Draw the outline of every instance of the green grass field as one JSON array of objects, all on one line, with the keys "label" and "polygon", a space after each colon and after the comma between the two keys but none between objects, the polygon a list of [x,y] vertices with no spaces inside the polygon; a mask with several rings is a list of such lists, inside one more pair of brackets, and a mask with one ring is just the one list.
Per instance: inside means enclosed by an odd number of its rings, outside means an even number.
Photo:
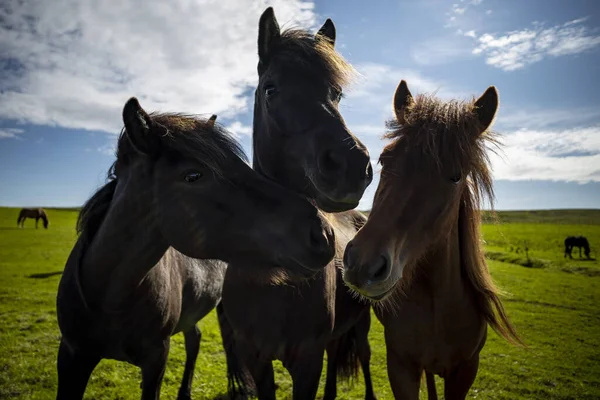
[{"label": "green grass field", "polygon": [[[525,349],[510,346],[492,332],[483,351],[479,374],[470,393],[470,398],[495,399],[600,399],[600,267],[597,261],[579,260],[578,251],[572,260],[563,259],[563,238],[571,234],[586,235],[590,241],[593,258],[598,257],[596,251],[600,246],[600,211],[565,210],[559,211],[500,213],[499,224],[485,224],[483,228],[492,274],[499,286],[508,293],[505,303],[510,316],[529,347]],[[59,335],[55,312],[56,291],[62,269],[76,237],[74,228],[77,212],[72,210],[48,210],[50,229],[33,229],[34,220],[27,220],[25,229],[16,228],[17,209],[0,208],[0,399],[52,399],[55,395],[57,377],[55,365]],[[203,338],[195,376],[193,398],[198,399],[214,399],[226,391],[225,363],[216,317],[213,313],[200,323]],[[85,396],[90,399],[139,399],[140,374],[138,369],[128,364],[104,360],[92,375]],[[370,337],[373,352],[372,366],[375,389],[379,399],[392,399],[385,366],[385,349],[381,326],[374,317]],[[184,354],[182,335],[175,335],[162,391],[163,399],[175,398],[183,370]],[[362,378],[354,385],[338,384],[339,399],[361,399],[364,395]],[[280,399],[290,398],[290,379],[277,362],[276,376]]]}]

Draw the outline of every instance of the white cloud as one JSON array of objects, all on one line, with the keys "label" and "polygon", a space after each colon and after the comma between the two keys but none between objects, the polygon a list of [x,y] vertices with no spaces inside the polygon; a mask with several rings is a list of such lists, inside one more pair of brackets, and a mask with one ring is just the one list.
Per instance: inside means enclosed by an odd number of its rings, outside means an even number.
[{"label": "white cloud", "polygon": [[2,56],[0,63],[0,118],[10,119],[37,124],[96,130],[118,133],[121,125],[121,108],[130,96],[137,96],[146,110],[176,111],[196,113],[215,113],[225,118],[231,118],[248,107],[248,98],[243,95],[248,86],[256,83],[258,18],[268,5],[273,5],[280,24],[284,26],[294,25],[314,28],[317,22],[312,2],[297,0],[252,0],[191,1],[125,0],[120,1],[72,0],[33,1],[5,0],[0,10],[0,52]]},{"label": "white cloud", "polygon": [[242,123],[238,121],[234,121],[234,122],[227,126],[226,129],[230,132],[236,137],[238,138],[242,136],[251,136],[252,134],[252,126],[242,124]]},{"label": "white cloud", "polygon": [[466,32],[465,31],[464,36],[474,38],[476,37],[476,34],[474,30],[471,30]]},{"label": "white cloud", "polygon": [[504,146],[501,156],[492,156],[495,179],[520,180],[538,180],[571,181],[582,183],[600,181],[600,125],[589,127],[556,131],[536,130],[529,130],[523,129],[504,136],[502,140]]},{"label": "white cloud", "polygon": [[[461,4],[453,3],[450,11],[445,14],[448,16],[447,24],[444,26],[447,28],[453,27],[461,24],[461,22],[465,20],[465,15],[471,7],[475,7],[481,4],[483,0],[472,0],[468,3],[465,4],[464,0],[460,0]],[[467,19],[471,20],[472,16]]]},{"label": "white cloud", "polygon": [[576,126],[589,126],[592,124],[600,122],[600,114],[597,109],[592,107],[586,108],[564,109],[543,109],[527,107],[513,107],[509,106],[506,108],[500,107],[499,114],[495,125],[498,129],[512,131],[522,129],[538,130],[547,129],[557,130],[558,129],[567,129]]},{"label": "white cloud", "polygon": [[486,15],[491,15],[493,11],[490,9],[489,9],[485,11]]},{"label": "white cloud", "polygon": [[465,13],[466,9],[466,7],[461,7],[457,4],[453,4],[452,9],[452,13],[455,14],[461,15]]},{"label": "white cloud", "polygon": [[0,139],[7,139],[11,138],[12,139],[19,139],[19,135],[25,132],[24,131],[23,129],[13,128],[0,128]]},{"label": "white cloud", "polygon": [[106,144],[97,148],[96,150],[102,154],[107,156],[114,157],[115,157],[117,148],[117,138],[112,136],[110,141]]},{"label": "white cloud", "polygon": [[487,64],[507,71],[517,70],[548,57],[554,57],[577,54],[590,50],[600,45],[600,35],[595,35],[585,26],[580,26],[587,18],[582,18],[548,28],[544,28],[542,24],[534,24],[533,28],[514,31],[498,36],[487,33],[482,35],[477,39],[478,43],[472,54],[481,54],[485,56]]}]

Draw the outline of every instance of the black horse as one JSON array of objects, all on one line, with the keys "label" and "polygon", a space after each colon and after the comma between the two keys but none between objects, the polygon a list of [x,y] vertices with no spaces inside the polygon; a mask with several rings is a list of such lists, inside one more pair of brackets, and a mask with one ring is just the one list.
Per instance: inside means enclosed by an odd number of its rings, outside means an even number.
[{"label": "black horse", "polygon": [[578,247],[579,249],[580,258],[582,257],[581,250],[584,249],[585,256],[590,260],[590,248],[589,243],[586,237],[582,236],[569,236],[564,240],[565,248],[565,252],[564,256],[566,259],[567,255],[572,259],[572,255],[571,254],[574,247]]}]

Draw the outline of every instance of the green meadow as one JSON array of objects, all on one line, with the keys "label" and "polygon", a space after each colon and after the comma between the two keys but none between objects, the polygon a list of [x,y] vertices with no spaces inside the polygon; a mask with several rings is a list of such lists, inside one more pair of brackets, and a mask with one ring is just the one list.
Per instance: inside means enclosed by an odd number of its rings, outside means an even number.
[{"label": "green meadow", "polygon": [[[600,247],[600,210],[559,210],[544,211],[500,212],[496,221],[486,216],[483,232],[490,269],[495,281],[506,293],[505,302],[509,315],[527,344],[527,348],[512,347],[491,331],[483,353],[478,376],[469,395],[471,399],[600,399],[600,268],[597,260]],[[26,220],[25,229],[16,228],[18,209],[0,208],[0,399],[52,399],[57,387],[56,358],[60,333],[56,322],[55,303],[57,286],[67,257],[76,238],[75,229],[77,210],[48,210],[50,229],[35,229],[33,220]],[[226,387],[225,362],[215,312],[200,322],[203,338],[195,373],[193,399],[224,398]],[[93,373],[86,392],[87,399],[140,399],[139,369],[127,364],[104,359]],[[374,317],[370,334],[374,385],[378,399],[393,399],[387,377],[382,327]],[[183,371],[184,357],[183,336],[174,336],[162,390],[162,398],[175,399]],[[577,249],[572,260],[563,257],[563,241],[567,235],[584,235],[590,240],[593,261],[581,260]],[[363,381],[361,377],[356,383],[338,383],[338,399],[364,399]],[[280,399],[290,398],[291,380],[280,364],[276,362],[276,377]],[[438,395],[442,398],[441,386],[438,380]],[[321,397],[324,384],[323,378],[319,393]]]}]

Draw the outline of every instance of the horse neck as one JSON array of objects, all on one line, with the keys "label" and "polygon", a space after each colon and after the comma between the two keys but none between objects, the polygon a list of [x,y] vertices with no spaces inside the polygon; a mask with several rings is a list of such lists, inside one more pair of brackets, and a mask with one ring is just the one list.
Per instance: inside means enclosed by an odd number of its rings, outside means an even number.
[{"label": "horse neck", "polygon": [[437,241],[421,259],[417,265],[417,269],[416,284],[421,287],[425,287],[428,293],[437,299],[444,301],[449,297],[453,297],[457,295],[457,291],[463,287],[461,268],[461,247],[458,217],[452,224],[448,235]]},{"label": "horse neck", "polygon": [[125,180],[118,183],[110,206],[98,230],[85,250],[80,268],[82,286],[88,300],[102,305],[103,309],[115,309],[124,302],[162,257],[170,246],[161,235],[158,225],[158,212],[152,201],[146,201],[139,193],[147,193],[148,185],[139,185]]}]

